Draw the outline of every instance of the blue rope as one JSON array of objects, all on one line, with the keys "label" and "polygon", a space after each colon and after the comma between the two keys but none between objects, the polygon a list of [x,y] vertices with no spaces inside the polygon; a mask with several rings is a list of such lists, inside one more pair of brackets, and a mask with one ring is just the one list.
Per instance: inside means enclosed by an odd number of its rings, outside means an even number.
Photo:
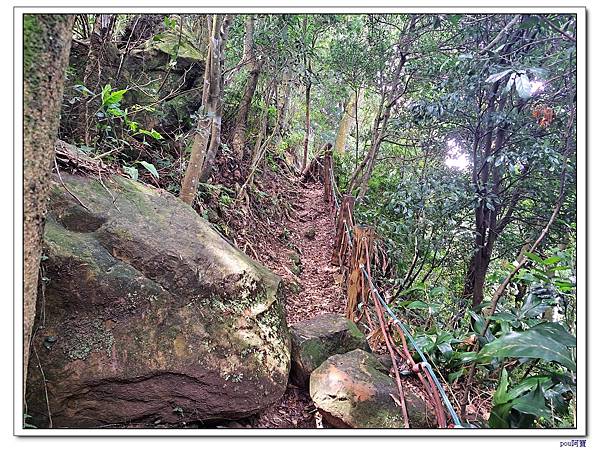
[{"label": "blue rope", "polygon": [[[379,301],[384,307],[386,311],[392,318],[394,322],[399,325],[421,358],[423,365],[429,373],[434,381],[436,387],[440,393],[456,427],[462,428],[461,422],[443,388],[427,359],[409,332],[404,325],[397,317],[383,299],[376,288],[371,278],[366,271],[363,265],[361,263],[360,267],[364,275],[368,280],[372,290],[375,294]],[[335,184],[333,176],[333,171],[330,171],[330,175],[333,197],[334,197],[336,209],[339,209],[338,199],[335,190]],[[345,231],[346,231],[350,247],[353,247],[352,236],[349,227],[346,221],[344,220]]]},{"label": "blue rope", "polygon": [[332,191],[335,203],[336,210],[339,210],[339,203],[336,192],[336,187],[333,176],[333,170],[331,170],[330,173],[330,179]]},{"label": "blue rope", "polygon": [[372,290],[389,315],[391,316],[395,323],[399,325],[421,358],[423,365],[431,376],[438,390],[439,391],[446,406],[451,415],[453,421],[457,427],[462,427],[462,425],[459,418],[451,404],[442,386],[425,356],[405,326],[399,320],[381,296],[375,286],[371,278],[366,271],[362,264],[360,267],[364,275],[368,280]]},{"label": "blue rope", "polygon": [[346,221],[344,220],[345,231],[346,231],[348,239],[349,245],[351,248],[353,245],[352,236],[348,225]]}]

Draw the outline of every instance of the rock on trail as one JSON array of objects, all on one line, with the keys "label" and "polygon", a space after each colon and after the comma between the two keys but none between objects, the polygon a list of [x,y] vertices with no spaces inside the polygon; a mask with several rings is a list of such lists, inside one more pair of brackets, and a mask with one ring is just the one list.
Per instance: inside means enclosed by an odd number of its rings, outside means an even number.
[{"label": "rock on trail", "polygon": [[292,325],[290,329],[292,338],[292,365],[291,380],[298,386],[307,386],[311,373],[316,369],[332,355],[343,353],[359,348],[370,351],[365,335],[361,332],[355,324],[341,315],[327,313]]},{"label": "rock on trail", "polygon": [[[347,353],[332,356],[310,375],[310,396],[326,421],[337,427],[368,428],[403,428],[404,424],[401,409],[396,403],[399,394],[394,381],[389,375],[389,371],[381,364],[373,354],[358,349]],[[427,403],[410,390],[405,388],[405,399],[411,428],[432,428],[435,422],[434,412]]]}]

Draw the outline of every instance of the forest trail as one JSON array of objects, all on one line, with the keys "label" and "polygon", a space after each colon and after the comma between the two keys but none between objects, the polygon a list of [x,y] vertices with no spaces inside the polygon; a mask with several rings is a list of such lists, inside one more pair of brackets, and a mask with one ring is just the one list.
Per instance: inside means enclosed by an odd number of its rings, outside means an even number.
[{"label": "forest trail", "polygon": [[[286,299],[286,308],[287,318],[290,325],[302,320],[306,320],[326,312],[344,313],[344,300],[341,287],[341,280],[336,281],[337,267],[333,266],[330,261],[335,233],[334,217],[330,207],[323,198],[323,188],[321,184],[313,184],[301,189],[301,196],[296,211],[296,222],[288,222],[287,226],[291,231],[291,242],[300,255],[301,271],[298,277],[301,290],[297,292],[291,292]],[[296,281],[287,270],[275,267],[274,270],[287,281]]]},{"label": "forest trail", "polygon": [[[294,248],[299,253],[301,270],[298,276],[293,275],[290,266],[289,252],[278,252],[282,257],[266,264],[285,280],[287,286],[285,303],[287,319],[289,325],[329,312],[343,314],[345,305],[341,281],[338,277],[338,269],[330,263],[333,242],[335,235],[334,217],[330,206],[324,201],[322,183],[312,183],[308,184],[298,183],[298,198],[294,207],[294,219],[287,221],[284,229],[290,230],[288,247]],[[267,428],[315,428],[314,406],[307,392],[290,383],[282,399],[259,415],[252,427]],[[295,284],[299,285],[299,289],[288,289]]]}]

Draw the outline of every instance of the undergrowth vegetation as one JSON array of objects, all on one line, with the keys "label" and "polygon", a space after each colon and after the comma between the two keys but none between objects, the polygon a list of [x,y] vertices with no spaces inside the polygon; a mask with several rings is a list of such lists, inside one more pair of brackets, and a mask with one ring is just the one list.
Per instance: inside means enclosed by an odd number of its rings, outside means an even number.
[{"label": "undergrowth vegetation", "polygon": [[311,159],[342,134],[344,146],[334,149],[336,183],[342,191],[356,197],[355,217],[360,224],[373,226],[385,246],[392,269],[379,277],[390,305],[408,324],[438,372],[445,378],[454,404],[468,421],[491,427],[573,427],[575,422],[576,374],[576,213],[575,159],[576,89],[575,17],[568,15],[385,14],[349,15],[234,15],[221,29],[223,52],[214,83],[220,80],[216,110],[206,112],[201,100],[209,75],[206,56],[212,16],[175,14],[171,15],[78,15],[66,84],[60,138],[77,146],[85,154],[129,176],[178,194],[203,122],[219,117],[220,140],[214,154],[206,151],[194,194],[193,207],[232,240],[250,217],[258,221],[288,214],[289,206],[271,190],[282,179],[301,174]]}]

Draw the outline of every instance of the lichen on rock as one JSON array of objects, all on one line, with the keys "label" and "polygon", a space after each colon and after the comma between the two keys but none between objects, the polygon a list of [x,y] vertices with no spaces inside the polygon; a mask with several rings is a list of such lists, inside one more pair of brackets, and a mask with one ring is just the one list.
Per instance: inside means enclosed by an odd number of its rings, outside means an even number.
[{"label": "lichen on rock", "polygon": [[[377,359],[374,355],[359,349],[347,353],[332,356],[310,375],[310,396],[327,421],[336,427],[369,428],[404,428],[402,411],[393,399],[398,398],[399,394],[396,386],[388,371]],[[405,389],[404,394],[411,428],[433,428],[435,421],[435,416],[430,405],[409,389]]]},{"label": "lichen on rock", "polygon": [[292,379],[296,384],[303,386],[307,384],[311,373],[332,355],[348,352],[357,348],[370,350],[365,336],[353,322],[338,314],[326,313],[311,319],[299,322],[291,326],[292,346]]},{"label": "lichen on rock", "polygon": [[[58,182],[53,186],[44,246],[44,295],[38,306],[37,324],[45,326],[33,341],[45,376],[45,387],[37,361],[32,360],[28,377],[27,405],[36,427],[47,426],[45,388],[55,427],[90,427],[139,421],[172,423],[246,417],[268,406],[280,398],[286,388],[290,365],[290,338],[285,319],[280,278],[230,245],[187,205],[165,192],[116,176],[103,180],[106,188],[93,179],[62,174],[65,185],[86,204],[84,209]],[[53,342],[50,346],[45,339],[51,335]],[[174,403],[182,410],[173,413]]]}]

